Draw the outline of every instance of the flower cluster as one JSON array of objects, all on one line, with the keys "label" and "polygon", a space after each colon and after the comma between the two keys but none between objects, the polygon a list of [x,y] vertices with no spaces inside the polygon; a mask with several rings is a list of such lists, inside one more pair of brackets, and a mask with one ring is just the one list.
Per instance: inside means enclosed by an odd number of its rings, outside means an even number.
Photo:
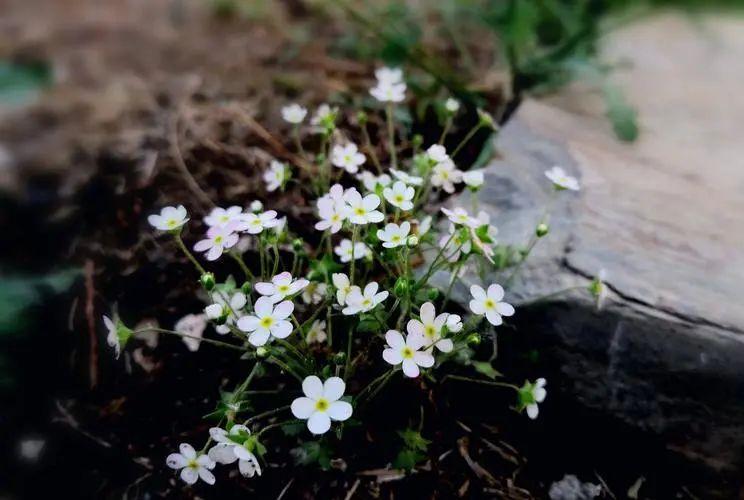
[{"label": "flower cluster", "polygon": [[[193,351],[203,343],[231,350],[254,362],[252,369],[234,391],[225,393],[215,413],[224,424],[210,429],[208,443],[199,454],[185,442],[165,460],[187,484],[215,482],[214,467],[238,463],[239,474],[249,478],[260,474],[266,448],[261,441],[269,430],[302,422],[312,436],[342,428],[352,416],[363,420],[363,408],[394,378],[427,376],[422,384],[459,365],[471,366],[482,336],[491,336],[516,310],[505,298],[505,288],[481,275],[483,286],[471,285],[468,308],[449,305],[450,294],[466,269],[489,269],[492,274],[504,272],[504,285],[511,283],[534,244],[548,233],[547,217],[540,220],[527,250],[497,265],[494,256],[507,250],[496,242],[497,231],[486,212],[449,206],[432,212],[433,201],[462,187],[477,191],[486,181],[483,171],[458,169],[455,158],[463,143],[450,152],[443,142],[461,103],[449,97],[444,104],[449,119],[441,140],[406,159],[398,156],[390,107],[405,100],[406,85],[400,68],[379,68],[371,95],[386,106],[390,127],[389,156],[394,166],[384,171],[375,157],[376,174],[366,168],[368,158],[353,141],[335,141],[338,110],[323,103],[312,116],[310,132],[321,134],[321,151],[315,156],[306,155],[302,142],[303,123],[309,111],[294,103],[280,112],[294,130],[301,166],[272,161],[263,175],[268,191],[283,191],[294,174],[300,181],[297,188],[313,198],[319,242],[313,249],[299,235],[312,236],[312,230],[298,231],[274,210],[264,210],[263,203],[213,208],[202,220],[205,235],[192,246],[210,262],[227,253],[244,276],[241,285],[231,276],[221,282],[206,270],[182,239],[190,228],[188,212],[183,206],[167,207],[147,220],[156,229],[171,235],[177,246],[197,269],[207,300],[202,312],[184,317],[174,330],[156,328],[156,332],[180,335]],[[294,381],[280,391],[286,403],[250,415],[259,404],[244,404],[248,389],[256,377],[292,377]],[[544,378],[522,385],[498,384],[515,391],[518,409],[534,419],[546,395]],[[104,319],[109,342],[118,355],[137,332],[126,327],[118,317]],[[557,190],[578,190],[578,181],[557,167],[545,173]],[[357,359],[374,360],[382,371],[369,381],[357,373]],[[450,277],[447,287],[435,287],[431,278],[437,273]],[[221,340],[202,334],[210,323]],[[281,420],[288,412],[295,420]]]}]

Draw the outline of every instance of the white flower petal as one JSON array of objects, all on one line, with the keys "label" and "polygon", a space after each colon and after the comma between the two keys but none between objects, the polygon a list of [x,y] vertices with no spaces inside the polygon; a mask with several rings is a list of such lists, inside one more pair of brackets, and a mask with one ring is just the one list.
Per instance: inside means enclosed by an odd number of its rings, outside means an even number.
[{"label": "white flower petal", "polygon": [[286,338],[292,333],[293,329],[292,324],[288,321],[281,320],[274,324],[270,329],[271,335],[277,338],[282,339]]},{"label": "white flower petal", "polygon": [[501,317],[495,310],[490,309],[486,311],[486,317],[489,323],[495,326],[500,326],[503,322],[503,321]]},{"label": "white flower petal", "polygon": [[402,354],[399,349],[388,348],[383,350],[382,356],[385,361],[392,365],[396,365],[400,364],[403,360]]},{"label": "white flower petal", "polygon": [[405,341],[401,333],[395,330],[390,330],[385,334],[386,342],[391,348],[399,350],[404,347]]},{"label": "white flower petal", "polygon": [[416,364],[422,367],[428,368],[434,365],[434,357],[430,354],[426,352],[414,352],[413,359]]},{"label": "white flower petal", "polygon": [[181,443],[179,446],[179,450],[182,456],[183,455],[187,460],[194,459],[196,456],[196,452],[192,446],[190,444],[186,443]]},{"label": "white flower petal", "polygon": [[331,402],[336,401],[342,397],[345,391],[345,382],[339,377],[330,377],[324,382],[323,387],[323,397]]},{"label": "white flower petal", "polygon": [[402,363],[403,373],[408,377],[414,378],[419,376],[420,372],[418,365],[411,359],[404,359]]},{"label": "white flower petal", "polygon": [[294,400],[291,404],[291,411],[294,416],[299,419],[308,419],[312,415],[315,410],[315,401],[307,397],[301,397]]},{"label": "white flower petal", "polygon": [[322,397],[323,393],[323,384],[319,378],[314,375],[312,375],[305,378],[302,384],[303,393],[310,399],[317,400]]},{"label": "white flower petal", "polygon": [[352,405],[347,402],[343,401],[335,401],[330,404],[327,412],[330,418],[336,421],[344,421],[351,417],[353,410]]},{"label": "white flower petal", "polygon": [[190,485],[194,485],[197,481],[199,476],[197,470],[190,467],[186,467],[181,470],[180,477],[183,481]]},{"label": "white flower petal", "polygon": [[215,477],[212,472],[207,469],[204,467],[199,467],[198,472],[199,477],[206,483],[210,485],[216,484],[215,483]]},{"label": "white flower petal", "polygon": [[507,303],[503,302],[500,302],[496,304],[496,309],[499,314],[503,316],[510,316],[514,315],[515,311],[514,307],[511,305]]},{"label": "white flower petal", "polygon": [[488,291],[487,293],[488,297],[495,301],[495,302],[499,302],[504,296],[504,292],[503,287],[497,284],[492,284],[488,287]]},{"label": "white flower petal", "polygon": [[260,318],[270,315],[273,311],[274,303],[269,297],[264,296],[257,299],[254,306],[254,310],[257,316]]},{"label": "white flower petal", "polygon": [[282,302],[281,302],[275,306],[272,316],[277,320],[281,320],[285,319],[291,315],[294,309],[294,305],[291,301],[287,300]]},{"label": "white flower petal", "polygon": [[307,426],[311,433],[318,435],[323,434],[329,430],[331,422],[329,415],[323,412],[316,412],[311,415],[307,422]]},{"label": "white flower petal", "polygon": [[537,418],[539,411],[538,405],[536,404],[531,404],[526,407],[526,411],[529,418],[533,420]]},{"label": "white flower petal", "polygon": [[184,456],[178,453],[171,453],[166,459],[166,465],[171,468],[176,469],[181,469],[187,465],[188,461]]}]

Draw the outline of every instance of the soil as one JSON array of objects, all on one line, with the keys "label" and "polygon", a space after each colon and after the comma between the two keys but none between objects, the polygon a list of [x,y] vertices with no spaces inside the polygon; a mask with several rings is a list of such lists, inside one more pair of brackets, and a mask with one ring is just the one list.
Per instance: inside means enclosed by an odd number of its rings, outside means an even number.
[{"label": "soil", "polygon": [[[291,228],[309,227],[311,215],[307,201],[294,192],[275,198],[264,191],[259,172],[270,156],[288,159],[292,145],[277,109],[288,100],[350,104],[349,95],[364,95],[374,65],[328,55],[328,46],[344,31],[330,19],[316,18],[301,2],[286,2],[259,19],[216,19],[205,3],[170,1],[121,3],[85,1],[32,2],[6,1],[0,55],[14,61],[42,61],[52,66],[56,83],[36,102],[20,110],[1,110],[0,144],[10,152],[14,166],[3,171],[1,206],[3,268],[15,274],[39,274],[74,266],[83,272],[70,291],[56,295],[44,288],[45,300],[32,310],[22,336],[2,341],[15,382],[3,395],[1,493],[18,498],[44,498],[62,491],[68,498],[239,497],[275,498],[286,489],[284,498],[345,498],[353,489],[355,498],[545,498],[550,484],[569,472],[595,484],[605,479],[619,498],[640,476],[654,475],[643,487],[643,498],[670,498],[684,491],[677,475],[683,468],[657,443],[589,413],[562,397],[556,367],[544,368],[552,391],[536,423],[505,409],[513,403],[511,393],[452,382],[398,380],[370,405],[367,428],[349,427],[343,441],[327,438],[335,459],[329,471],[295,465],[289,452],[295,438],[272,437],[268,465],[261,479],[245,480],[222,467],[215,487],[186,488],[164,465],[164,457],[184,441],[200,443],[211,424],[201,417],[214,410],[219,389],[230,390],[252,365],[203,343],[197,355],[186,351],[180,341],[162,337],[155,348],[137,340],[132,352],[113,360],[98,321],[115,303],[123,318],[149,318],[170,326],[185,313],[203,307],[195,297],[197,286],[187,262],[174,259],[169,244],[152,237],[144,218],[158,206],[188,202],[196,220],[207,207],[185,183],[178,166],[182,160],[211,199],[226,205],[260,199],[288,217]],[[506,329],[500,341],[499,369],[517,378],[535,375],[534,358],[525,354],[541,350],[540,333],[518,324],[519,331]],[[421,426],[423,436],[432,441],[428,460],[410,474],[401,475],[386,469],[400,449],[400,438],[390,430]],[[46,443],[37,461],[19,458],[20,441],[41,437]],[[432,115],[413,123],[429,143],[440,134]],[[463,155],[463,165],[474,162],[486,137],[478,137]],[[472,108],[457,124],[454,144],[476,119]],[[216,271],[222,276],[240,271],[224,261]],[[357,131],[354,115],[342,117],[345,130]],[[503,89],[495,87],[485,96],[496,103]],[[256,390],[277,389],[261,379]],[[373,122],[373,134],[385,132]],[[318,237],[305,230],[309,242]]]}]

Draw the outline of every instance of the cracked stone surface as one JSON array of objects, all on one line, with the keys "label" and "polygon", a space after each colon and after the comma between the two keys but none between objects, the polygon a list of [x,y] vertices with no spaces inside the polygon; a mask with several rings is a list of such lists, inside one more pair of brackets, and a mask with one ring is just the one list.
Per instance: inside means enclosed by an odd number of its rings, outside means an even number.
[{"label": "cracked stone surface", "polygon": [[[542,325],[551,347],[549,354],[559,363],[568,393],[589,407],[610,413],[632,426],[660,435],[668,448],[710,468],[730,474],[742,469],[744,442],[744,309],[739,304],[744,291],[744,142],[740,131],[744,116],[744,101],[738,97],[744,76],[744,18],[707,17],[691,22],[680,15],[665,14],[625,28],[611,37],[604,48],[605,60],[625,63],[614,77],[638,111],[641,130],[637,143],[625,144],[614,139],[599,97],[578,84],[545,101],[526,100],[496,139],[499,158],[488,165],[481,203],[499,230],[499,242],[525,245],[551,196],[551,187],[542,172],[559,164],[583,182],[580,193],[562,192],[553,203],[550,235],[540,242],[506,295],[519,306],[514,321]],[[607,304],[599,313],[586,293],[573,292],[531,305],[535,298],[568,287],[584,285],[603,268],[611,291]],[[481,281],[471,274],[453,289],[455,299],[466,305],[468,283]],[[466,192],[451,204],[472,207]],[[487,281],[504,282],[506,273],[489,275]],[[442,284],[450,277],[437,276]]]}]

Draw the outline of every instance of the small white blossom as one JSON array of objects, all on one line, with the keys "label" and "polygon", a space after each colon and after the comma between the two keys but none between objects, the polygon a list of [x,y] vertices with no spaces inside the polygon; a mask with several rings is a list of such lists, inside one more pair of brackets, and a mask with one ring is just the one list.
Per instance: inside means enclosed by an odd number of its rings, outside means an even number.
[{"label": "small white blossom", "polygon": [[456,207],[452,210],[443,207],[441,210],[448,218],[451,222],[457,225],[462,225],[473,228],[478,227],[478,220],[469,215],[465,209],[461,207]]},{"label": "small white blossom", "polygon": [[204,222],[207,226],[214,227],[214,226],[221,227],[225,227],[237,222],[241,219],[244,210],[238,206],[232,206],[226,209],[219,207],[212,209],[209,214],[204,218]]},{"label": "small white blossom", "polygon": [[357,173],[360,165],[362,165],[366,162],[366,158],[358,149],[357,145],[351,142],[350,142],[345,145],[334,145],[331,152],[331,161],[334,166],[345,169],[348,173],[353,174]]},{"label": "small white blossom", "polygon": [[453,193],[455,189],[454,184],[462,182],[463,172],[457,169],[452,161],[443,161],[435,165],[432,170],[431,184],[436,187],[441,187],[446,193]]},{"label": "small white blossom", "polygon": [[254,213],[261,212],[263,209],[263,203],[259,200],[255,200],[251,202],[250,207],[250,211]]},{"label": "small white blossom", "polygon": [[553,168],[545,172],[546,177],[552,182],[557,189],[566,189],[576,191],[580,189],[579,181],[574,177],[567,175],[563,169],[555,165]]},{"label": "small white blossom", "polygon": [[204,311],[208,319],[214,320],[218,319],[222,317],[224,313],[224,307],[220,304],[213,303],[205,307]]},{"label": "small white blossom", "polygon": [[387,298],[389,294],[387,291],[378,292],[379,285],[375,282],[371,282],[365,286],[364,290],[357,286],[352,286],[350,291],[345,299],[346,307],[341,311],[345,315],[353,315],[362,312],[367,312],[373,309]]},{"label": "small white blossom", "polygon": [[448,234],[442,236],[439,241],[440,247],[444,247],[444,251],[443,253],[450,262],[457,262],[460,258],[461,255],[467,255],[471,252],[472,248],[471,238],[469,233],[464,235],[459,231],[457,231],[454,225],[450,223],[448,230]]},{"label": "small white blossom", "polygon": [[398,225],[393,223],[388,223],[383,230],[378,230],[377,235],[378,239],[383,242],[382,246],[386,248],[393,248],[407,244],[407,238],[410,231],[410,224],[407,220]]},{"label": "small white blossom", "polygon": [[327,290],[327,286],[325,283],[317,282],[310,282],[305,288],[302,293],[302,299],[304,303],[309,304],[318,304],[325,298]]},{"label": "small white blossom", "polygon": [[376,209],[380,204],[380,198],[375,194],[369,194],[363,197],[356,189],[352,188],[344,192],[344,201],[349,205],[349,213],[348,218],[351,223],[363,225],[364,224],[381,222],[384,218],[384,214]]},{"label": "small white blossom", "polygon": [[180,478],[189,485],[195,484],[200,477],[206,484],[213,485],[216,479],[210,470],[214,468],[216,464],[208,455],[198,455],[192,446],[186,443],[181,443],[179,446],[180,453],[171,453],[166,459],[167,466],[176,470],[180,470]]},{"label": "small white blossom", "polygon": [[430,160],[436,163],[444,163],[452,161],[446,151],[446,149],[443,145],[435,144],[426,149],[426,154]]},{"label": "small white blossom", "polygon": [[336,296],[338,304],[342,306],[345,305],[346,298],[350,292],[352,287],[349,279],[347,275],[342,273],[332,273],[332,279],[333,285],[336,289]]},{"label": "small white blossom", "polygon": [[262,473],[260,465],[257,458],[253,452],[248,449],[247,445],[251,441],[247,439],[250,435],[250,431],[245,425],[237,424],[231,427],[229,433],[220,427],[214,427],[209,429],[210,436],[217,444],[210,449],[208,453],[209,458],[217,463],[224,464],[232,464],[237,460],[241,474],[245,477],[251,478],[256,474],[260,476]]},{"label": "small white blossom", "polygon": [[352,259],[357,260],[367,257],[371,254],[370,250],[363,242],[356,242],[353,247],[350,239],[343,239],[338,246],[334,247],[334,252],[339,256],[342,263],[349,263]]},{"label": "small white blossom", "polygon": [[311,124],[314,126],[319,126],[324,122],[330,120],[334,117],[337,112],[337,108],[330,107],[327,103],[322,103],[324,104],[319,105],[311,119]]},{"label": "small white blossom", "polygon": [[409,185],[417,186],[421,186],[423,182],[423,178],[411,175],[403,171],[390,168],[390,171],[393,175],[397,179]]},{"label": "small white blossom", "polygon": [[415,195],[415,189],[411,186],[407,186],[401,181],[396,181],[391,188],[387,186],[383,191],[383,196],[390,204],[404,211],[408,211],[413,209],[413,203],[412,201]]},{"label": "small white blossom", "polygon": [[398,83],[403,81],[403,73],[400,68],[380,67],[375,72],[375,76],[379,82]]},{"label": "small white blossom", "polygon": [[121,351],[133,334],[132,330],[128,328],[115,316],[113,320],[107,316],[103,315],[103,320],[107,333],[107,344],[115,350],[115,355],[117,359],[119,358]]},{"label": "small white blossom", "polygon": [[337,233],[342,227],[344,221],[348,216],[350,211],[348,206],[344,202],[335,200],[328,197],[324,197],[317,200],[318,214],[321,220],[315,224],[315,229],[322,231],[329,230],[333,234]]},{"label": "small white blossom", "polygon": [[424,236],[429,231],[431,227],[432,217],[427,215],[418,223],[416,229],[415,234],[420,237]]},{"label": "small white blossom", "polygon": [[437,315],[433,303],[427,302],[420,307],[420,320],[412,319],[407,322],[407,331],[409,335],[417,335],[423,337],[426,349],[429,353],[435,347],[442,352],[451,352],[454,346],[451,339],[446,339],[442,337],[442,328],[447,322],[449,316],[448,312]]},{"label": "small white blossom", "polygon": [[405,375],[412,378],[417,377],[420,373],[420,367],[428,368],[434,365],[434,358],[431,353],[419,350],[424,346],[425,340],[423,336],[410,334],[404,339],[401,333],[395,330],[389,330],[385,336],[388,347],[383,351],[382,356],[385,361],[394,366],[402,364],[402,368]]},{"label": "small white blossom", "polygon": [[190,314],[183,317],[175,324],[174,329],[177,332],[187,335],[189,337],[182,337],[182,340],[189,350],[193,352],[197,351],[199,348],[201,340],[200,340],[207,325],[207,318],[205,314]]},{"label": "small white blossom", "polygon": [[376,99],[381,102],[388,103],[394,103],[405,101],[406,84],[402,82],[394,83],[386,81],[378,81],[377,85],[370,90],[370,94]]},{"label": "small white blossom", "polygon": [[148,223],[160,231],[173,231],[179,229],[189,220],[187,212],[183,205],[179,205],[178,207],[167,206],[162,208],[160,214],[156,214],[148,216]]},{"label": "small white blossom", "polygon": [[360,180],[367,191],[374,192],[376,191],[378,185],[383,187],[387,187],[392,182],[391,178],[387,174],[383,174],[379,176],[375,175],[369,171],[363,170],[357,175],[357,179]]},{"label": "small white blossom", "polygon": [[538,403],[542,403],[546,399],[547,392],[545,388],[546,381],[543,377],[536,380],[535,384],[530,384],[528,401],[525,407],[527,414],[530,419],[536,419],[539,412]]},{"label": "small white blossom", "polygon": [[285,106],[281,109],[282,118],[287,122],[295,125],[301,123],[304,119],[307,113],[307,109],[298,104],[294,103],[289,105]]},{"label": "small white blossom", "polygon": [[263,179],[266,184],[266,189],[269,191],[274,191],[282,187],[288,178],[289,170],[286,165],[276,160],[272,160],[270,164],[269,169],[264,172]]},{"label": "small white blossom", "polygon": [[225,250],[229,249],[237,243],[239,238],[238,234],[236,234],[231,226],[225,227],[213,226],[207,231],[206,238],[197,242],[194,246],[194,250],[198,252],[206,252],[206,256],[207,260],[212,261],[216,260],[222,255]]},{"label": "small white blossom", "polygon": [[504,295],[504,290],[499,284],[493,284],[489,286],[487,291],[477,285],[471,285],[470,290],[473,299],[470,301],[469,306],[472,312],[477,315],[485,315],[488,322],[495,326],[499,326],[503,323],[502,316],[512,316],[515,312],[514,307],[506,302],[502,302]]},{"label": "small white blossom", "polygon": [[327,335],[325,330],[326,328],[326,321],[316,319],[311,325],[306,335],[306,341],[308,344],[313,343],[322,343],[326,341]]},{"label": "small white blossom", "polygon": [[269,297],[273,303],[279,302],[288,297],[295,295],[308,286],[309,282],[306,278],[301,278],[294,280],[291,273],[285,271],[273,277],[270,283],[266,282],[257,282],[254,287],[259,294]]},{"label": "small white blossom", "polygon": [[445,102],[445,108],[449,113],[454,114],[460,109],[460,102],[456,99],[449,97]]},{"label": "small white blossom", "polygon": [[446,325],[449,331],[449,332],[456,333],[461,331],[463,327],[463,324],[460,316],[456,314],[448,314],[446,322]]},{"label": "small white blossom", "polygon": [[270,210],[262,213],[252,213],[244,214],[241,220],[241,222],[236,225],[237,230],[247,232],[250,234],[260,234],[263,230],[278,226],[280,223],[280,219],[277,219],[277,212],[273,210]]},{"label": "small white blossom", "polygon": [[292,313],[294,309],[294,304],[290,301],[284,301],[275,305],[269,297],[263,296],[256,300],[254,307],[254,315],[244,316],[237,321],[237,325],[240,330],[250,333],[248,340],[251,345],[258,347],[265,345],[271,337],[283,339],[289,336],[292,331],[292,325],[287,319]]},{"label": "small white blossom", "polygon": [[295,399],[291,405],[291,411],[294,416],[299,419],[307,420],[307,427],[310,432],[316,435],[322,435],[330,429],[331,421],[344,421],[351,417],[353,409],[350,403],[340,400],[345,391],[345,383],[340,377],[330,377],[324,383],[316,376],[312,375],[305,378],[302,384],[302,389],[305,396]]},{"label": "small white blossom", "polygon": [[484,182],[484,178],[483,169],[477,170],[471,170],[463,173],[462,178],[463,182],[470,188],[476,189],[482,186]]},{"label": "small white blossom", "polygon": [[224,335],[230,332],[230,325],[233,325],[240,313],[247,303],[247,298],[245,294],[241,292],[236,292],[229,298],[229,302],[225,302],[224,294],[215,292],[212,296],[214,303],[222,308],[223,312],[222,314],[228,314],[225,324],[215,326],[217,333]]}]

